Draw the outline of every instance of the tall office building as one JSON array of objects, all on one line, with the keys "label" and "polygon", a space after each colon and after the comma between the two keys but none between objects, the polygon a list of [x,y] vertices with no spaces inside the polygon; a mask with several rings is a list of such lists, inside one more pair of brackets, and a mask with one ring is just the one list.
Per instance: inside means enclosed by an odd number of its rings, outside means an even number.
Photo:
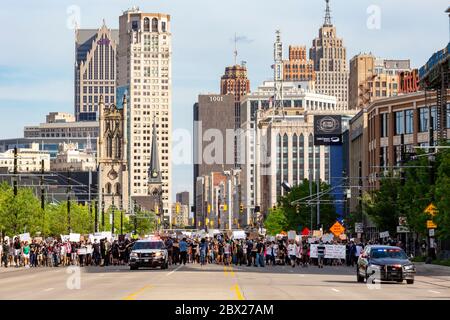
[{"label": "tall office building", "polygon": [[181,203],[183,205],[189,206],[189,193],[188,191],[184,191],[176,194],[176,201],[177,203]]},{"label": "tall office building", "polygon": [[171,49],[170,15],[159,13],[143,13],[136,6],[122,14],[119,19],[119,44],[117,52],[117,97],[127,93],[129,114],[128,119],[129,134],[128,138],[129,144],[128,154],[129,172],[129,189],[131,198],[136,197],[148,196],[149,168],[151,156],[152,128],[152,122],[155,121],[155,128],[157,135],[157,140],[162,187],[162,203],[164,215],[168,217],[170,212],[171,180]]},{"label": "tall office building", "polygon": [[324,24],[319,30],[319,36],[313,40],[312,46],[310,49],[310,57],[314,62],[314,68],[316,75],[316,89],[317,93],[335,96],[337,99],[337,108],[342,110],[348,108],[348,79],[349,75],[346,57],[346,49],[343,45],[343,39],[336,36],[336,29],[331,22],[331,18],[329,4],[329,0],[326,0],[326,12]]},{"label": "tall office building", "polygon": [[118,40],[118,30],[108,29],[105,23],[98,29],[77,29],[75,39],[75,108],[74,112],[77,121],[95,121],[98,117],[98,107],[100,96],[103,96],[105,104],[115,103],[116,73],[116,51]]},{"label": "tall office building", "polygon": [[315,75],[314,67],[314,63],[311,59],[307,59],[306,50],[306,46],[289,46],[289,60],[283,60],[283,80],[288,81],[315,81],[316,76]]}]

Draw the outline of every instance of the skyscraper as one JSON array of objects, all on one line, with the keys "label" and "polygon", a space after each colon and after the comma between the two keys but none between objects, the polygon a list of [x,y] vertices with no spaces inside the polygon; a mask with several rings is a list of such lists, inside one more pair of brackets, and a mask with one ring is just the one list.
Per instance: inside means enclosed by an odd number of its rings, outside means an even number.
[{"label": "skyscraper", "polygon": [[329,0],[326,0],[326,12],[323,26],[319,30],[319,36],[313,40],[312,46],[310,49],[310,57],[314,62],[314,69],[316,73],[316,84],[315,88],[318,93],[334,96],[336,96],[338,102],[337,109],[346,109],[348,106],[348,79],[349,75],[346,57],[346,49],[343,45],[343,39],[336,36],[336,29],[331,22],[331,17],[329,5]]},{"label": "skyscraper", "polygon": [[148,196],[149,170],[151,155],[152,127],[153,118],[158,139],[159,162],[162,186],[162,203],[164,215],[169,216],[169,204],[171,192],[170,186],[171,176],[171,48],[170,15],[159,13],[143,13],[136,6],[126,11],[119,17],[119,42],[117,58],[118,67],[117,80],[117,95],[123,95],[126,91],[128,99],[129,121],[129,134],[128,138],[129,144],[128,156],[129,170],[129,188],[131,198],[136,197]]},{"label": "skyscraper", "polygon": [[100,96],[103,96],[105,104],[115,103],[116,73],[116,51],[118,40],[118,30],[108,29],[105,23],[98,29],[77,29],[75,39],[75,68],[74,72],[75,78],[75,107],[74,113],[77,121],[84,121],[88,120],[93,121],[97,120],[98,114],[98,107]]}]

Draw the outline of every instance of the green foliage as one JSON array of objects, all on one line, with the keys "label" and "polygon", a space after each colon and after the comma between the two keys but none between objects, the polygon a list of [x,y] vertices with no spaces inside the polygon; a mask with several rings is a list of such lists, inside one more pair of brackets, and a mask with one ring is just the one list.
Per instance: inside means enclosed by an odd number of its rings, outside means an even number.
[{"label": "green foliage", "polygon": [[438,226],[437,230],[437,234],[440,238],[445,239],[450,239],[450,150],[446,149],[440,153],[437,158],[438,165],[437,172],[437,178],[435,188],[435,195],[436,205],[439,211],[437,215],[433,219]]},{"label": "green foliage", "polygon": [[366,197],[363,198],[365,211],[371,219],[378,227],[381,231],[389,231],[391,235],[396,232],[396,227],[398,224],[398,217],[400,216],[399,195],[401,186],[398,178],[388,175],[381,180],[379,189]]},{"label": "green foliage", "polygon": [[42,212],[39,200],[34,195],[32,189],[28,188],[19,188],[18,191],[17,196],[14,196],[12,188],[4,182],[0,187],[0,228],[8,235],[15,235],[26,232],[30,232],[31,235],[42,231],[43,227]]},{"label": "green foliage", "polygon": [[[281,225],[285,231],[292,230],[299,230],[300,227],[306,227],[310,228],[311,222],[315,228],[316,227],[317,215],[316,204],[309,205],[303,201],[295,205],[290,204],[294,201],[305,198],[310,196],[310,187],[308,179],[304,179],[302,183],[292,187],[292,191],[279,199],[277,210],[272,210],[264,223],[267,230],[267,222],[272,229],[277,231]],[[320,196],[320,198],[324,203],[320,204],[320,222],[326,230],[336,221],[337,215],[334,205],[330,202],[334,199],[328,192]],[[321,182],[319,187],[321,192],[329,190],[331,188],[328,184]],[[311,182],[311,189],[313,193],[313,199],[316,192],[317,185],[316,182]],[[313,210],[313,214],[311,218],[311,206]],[[280,212],[285,217],[281,218]]]},{"label": "green foliage", "polygon": [[424,152],[419,152],[417,159],[408,161],[404,164],[405,168],[405,180],[403,186],[399,176],[389,175],[381,180],[379,189],[371,193],[363,200],[365,211],[380,230],[386,230],[395,233],[398,222],[398,217],[403,216],[407,218],[407,223],[410,230],[426,237],[428,231],[425,222],[432,218],[423,211],[430,203],[434,203],[437,207],[439,212],[433,219],[438,226],[436,230],[436,236],[440,239],[450,239],[450,150],[446,149],[441,149],[437,154],[434,162],[430,162],[428,156],[424,156]]},{"label": "green foliage", "polygon": [[282,231],[286,231],[288,225],[287,223],[287,219],[285,215],[283,210],[280,208],[274,208],[269,210],[269,214],[264,223],[264,225],[267,231],[267,234],[271,235],[275,235],[280,233]]}]

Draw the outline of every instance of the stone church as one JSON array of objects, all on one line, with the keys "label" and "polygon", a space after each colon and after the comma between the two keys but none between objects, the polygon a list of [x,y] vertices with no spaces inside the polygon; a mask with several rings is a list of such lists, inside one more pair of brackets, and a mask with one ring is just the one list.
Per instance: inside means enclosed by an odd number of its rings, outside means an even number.
[{"label": "stone church", "polygon": [[104,210],[107,211],[112,204],[118,209],[122,209],[129,212],[128,166],[127,159],[127,100],[124,95],[123,102],[123,108],[119,109],[116,105],[112,104],[108,106],[104,104],[103,97],[100,97],[99,108],[99,134],[97,150],[97,155],[99,170],[99,185],[100,201],[104,203]]}]

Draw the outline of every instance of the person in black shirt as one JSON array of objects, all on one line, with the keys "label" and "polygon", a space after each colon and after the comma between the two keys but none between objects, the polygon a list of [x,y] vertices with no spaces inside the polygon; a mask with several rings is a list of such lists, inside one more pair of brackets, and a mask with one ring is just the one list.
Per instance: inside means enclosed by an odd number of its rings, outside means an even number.
[{"label": "person in black shirt", "polygon": [[252,264],[252,256],[253,244],[252,240],[248,240],[246,244],[247,246],[247,266],[251,266]]},{"label": "person in black shirt", "polygon": [[262,267],[264,267],[264,256],[265,246],[262,240],[259,240],[256,246],[256,254],[257,266]]}]

